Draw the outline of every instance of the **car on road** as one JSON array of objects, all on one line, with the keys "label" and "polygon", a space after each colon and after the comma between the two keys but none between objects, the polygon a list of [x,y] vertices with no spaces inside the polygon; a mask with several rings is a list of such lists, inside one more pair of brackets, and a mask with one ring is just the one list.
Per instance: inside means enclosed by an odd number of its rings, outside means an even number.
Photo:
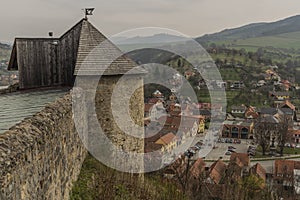
[{"label": "car on road", "polygon": [[234,141],[231,139],[227,139],[229,138],[225,139],[225,143],[232,143]]},{"label": "car on road", "polygon": [[239,144],[241,144],[241,140],[239,139],[234,139],[234,143]]},{"label": "car on road", "polygon": [[256,147],[254,146],[249,146],[247,151],[248,155],[255,156],[256,152]]},{"label": "car on road", "polygon": [[195,145],[199,146],[203,145],[203,142],[200,141],[195,144]]},{"label": "car on road", "polygon": [[202,148],[196,145],[193,147],[197,150],[200,150]]},{"label": "car on road", "polygon": [[194,149],[190,148],[187,150],[193,154],[197,153],[196,152]]},{"label": "car on road", "polygon": [[184,155],[187,157],[191,158],[194,154],[195,153],[193,153],[189,150],[188,150],[184,152]]},{"label": "car on road", "polygon": [[192,147],[190,147],[189,150],[191,150],[195,152],[199,150],[199,148],[194,146]]},{"label": "car on road", "polygon": [[228,146],[228,149],[236,149],[236,147],[232,146]]},{"label": "car on road", "polygon": [[220,143],[224,143],[225,141],[225,139],[221,138],[219,138],[218,141]]},{"label": "car on road", "polygon": [[249,151],[249,149],[256,150],[256,147],[254,146],[249,146],[248,149]]},{"label": "car on road", "polygon": [[235,149],[228,149],[229,152],[235,153],[236,152]]}]

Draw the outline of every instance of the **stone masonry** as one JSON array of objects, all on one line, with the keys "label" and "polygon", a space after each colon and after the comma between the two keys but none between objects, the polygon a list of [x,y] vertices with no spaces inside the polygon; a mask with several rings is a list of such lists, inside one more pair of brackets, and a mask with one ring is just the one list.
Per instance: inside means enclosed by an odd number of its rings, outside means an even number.
[{"label": "stone masonry", "polygon": [[[0,200],[24,200],[30,199],[38,200],[53,199],[57,200],[65,199],[69,199],[69,192],[73,184],[80,172],[81,166],[87,153],[76,131],[73,120],[71,95],[69,94],[47,106],[40,112],[16,125],[0,136]],[[83,100],[79,98],[76,100]]]}]

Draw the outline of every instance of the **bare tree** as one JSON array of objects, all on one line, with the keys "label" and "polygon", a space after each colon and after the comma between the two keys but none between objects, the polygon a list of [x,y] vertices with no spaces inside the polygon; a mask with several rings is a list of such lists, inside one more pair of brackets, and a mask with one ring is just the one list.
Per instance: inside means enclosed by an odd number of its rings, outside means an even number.
[{"label": "bare tree", "polygon": [[283,154],[284,145],[291,140],[292,136],[290,132],[288,130],[290,123],[291,125],[292,120],[287,117],[288,116],[283,115],[280,119],[280,123],[277,126],[278,133],[277,139],[278,145],[280,152],[281,157]]},{"label": "bare tree", "polygon": [[265,155],[266,151],[268,148],[270,144],[272,129],[273,131],[273,124],[266,121],[261,118],[259,118],[257,123],[256,124],[254,132],[254,135],[258,144],[261,146],[262,150],[262,154]]},{"label": "bare tree", "polygon": [[182,189],[183,193],[186,193],[187,183],[188,183],[189,169],[190,160],[189,157],[185,157],[184,155],[181,155],[173,164],[168,167],[169,170],[173,171],[174,174],[176,179]]}]

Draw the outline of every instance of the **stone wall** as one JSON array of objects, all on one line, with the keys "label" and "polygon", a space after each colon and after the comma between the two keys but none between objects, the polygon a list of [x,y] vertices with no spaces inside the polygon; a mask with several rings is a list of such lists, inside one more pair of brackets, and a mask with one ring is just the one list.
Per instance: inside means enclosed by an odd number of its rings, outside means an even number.
[{"label": "stone wall", "polygon": [[[143,157],[136,157],[133,160],[132,157],[121,158],[120,156],[128,156],[123,154],[115,155],[116,151],[120,151],[128,153],[132,153],[136,155],[144,152],[144,128],[143,124],[144,108],[144,94],[143,87],[138,88],[133,94],[129,94],[133,86],[138,85],[143,85],[143,77],[140,75],[132,75],[124,79],[124,84],[121,85],[121,90],[112,98],[112,93],[115,92],[116,86],[119,80],[123,76],[119,75],[115,75],[113,76],[102,76],[99,81],[99,77],[77,77],[76,82],[77,86],[82,88],[86,96],[86,104],[92,106],[87,106],[89,122],[88,123],[89,131],[88,142],[89,150],[93,156],[100,160],[105,164],[118,170],[128,172],[137,171],[142,172],[144,169]],[[114,116],[112,112],[112,108],[118,111],[122,109],[122,107],[126,107],[125,102],[128,100],[129,104],[129,114],[126,118],[124,111],[120,111],[118,115]],[[100,127],[107,138],[99,137],[99,125]],[[131,125],[135,124],[141,128],[140,130]],[[125,131],[119,127],[121,125],[127,129]],[[93,109],[97,115],[93,117]],[[127,97],[131,97],[129,100],[124,98]],[[119,123],[116,122],[117,118],[119,119]],[[129,171],[125,169],[131,168],[132,169]],[[115,101],[111,101],[114,97]],[[134,133],[137,137],[133,137]],[[108,145],[111,141],[112,145]],[[93,87],[94,84],[97,87]],[[117,163],[114,165],[111,163]]]},{"label": "stone wall", "polygon": [[0,94],[5,94],[15,92],[19,90],[19,85],[20,84],[16,83],[12,85],[11,84],[8,88],[2,89],[0,89]]},{"label": "stone wall", "polygon": [[[28,199],[36,200],[53,199],[58,200],[65,199],[69,199],[69,193],[73,183],[77,178],[80,172],[81,166],[86,156],[87,151],[83,144],[88,146],[93,145],[102,147],[96,148],[94,152],[89,149],[94,156],[102,156],[111,163],[117,163],[115,167],[110,165],[102,159],[98,159],[109,166],[119,170],[130,169],[124,171],[131,172],[142,172],[144,169],[143,157],[138,157],[138,159],[131,159],[131,157],[127,157],[121,161],[115,154],[119,149],[136,154],[141,154],[144,150],[144,142],[143,138],[130,136],[122,131],[115,121],[115,117],[120,118],[130,133],[135,132],[139,136],[143,136],[143,121],[144,109],[143,89],[142,87],[136,90],[131,97],[129,107],[131,116],[124,118],[121,114],[114,117],[111,110],[112,106],[112,94],[118,81],[121,76],[103,76],[99,82],[97,79],[90,77],[79,79],[81,87],[76,87],[73,90],[73,100],[69,93],[55,102],[47,106],[40,112],[16,125],[0,136],[0,200],[19,200]],[[128,96],[129,88],[133,85],[142,85],[143,81],[142,77],[138,76],[131,76],[125,82],[120,93],[118,93],[117,100],[113,106],[118,109],[124,106],[124,96]],[[94,140],[100,135],[96,128],[100,125],[108,139]],[[142,128],[138,132],[133,126],[127,125],[130,121],[129,117]],[[112,142],[114,147],[118,150],[111,151],[107,147],[107,142]],[[89,86],[93,83],[97,86],[91,90]],[[78,126],[80,121],[84,126]]]},{"label": "stone wall", "polygon": [[[80,172],[81,166],[86,156],[86,151],[76,131],[73,120],[71,95],[69,94],[47,106],[40,112],[16,125],[0,136],[0,200],[8,200],[12,199],[16,200],[29,199],[35,200],[54,199],[69,199],[69,191]],[[84,100],[83,96],[77,95],[77,101]]]}]

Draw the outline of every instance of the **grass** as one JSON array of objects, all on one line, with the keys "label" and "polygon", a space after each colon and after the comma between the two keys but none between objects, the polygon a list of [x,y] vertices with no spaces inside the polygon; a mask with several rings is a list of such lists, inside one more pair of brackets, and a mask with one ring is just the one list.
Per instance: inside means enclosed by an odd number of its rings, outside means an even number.
[{"label": "grass", "polygon": [[293,33],[289,33],[272,36],[260,37],[250,38],[244,39],[232,40],[216,41],[215,43],[219,45],[225,44],[225,45],[231,47],[229,48],[239,49],[244,48],[245,50],[255,52],[258,48],[262,47],[266,47],[285,48],[289,49],[293,48],[296,49],[300,49],[300,41],[299,43],[300,37],[300,32],[291,32]]},{"label": "grass", "polygon": [[[300,157],[300,148],[294,148],[284,147],[283,152],[284,155],[299,155]],[[268,155],[262,155],[262,150],[261,146],[257,146],[256,151],[256,156],[255,154],[254,158],[272,158]],[[278,154],[280,150],[278,149],[280,148],[277,148],[277,152]],[[266,154],[268,154],[269,149],[268,148]]]},{"label": "grass", "polygon": [[266,47],[270,46],[278,48],[292,48],[299,49],[300,47],[299,39],[290,38],[274,36],[267,36],[269,37],[264,37],[250,38],[242,40],[239,40],[235,43],[238,45],[243,45],[245,46],[250,45],[260,47]]},{"label": "grass", "polygon": [[295,155],[300,154],[300,148],[291,148],[285,147],[283,151],[284,154],[291,155]]},{"label": "grass", "polygon": [[240,73],[237,73],[239,72],[235,69],[230,68],[226,69],[221,69],[219,70],[221,74],[223,80],[241,81],[239,80],[241,80]]},{"label": "grass", "polygon": [[161,176],[157,174],[144,174],[144,180],[141,179],[139,175],[134,175],[117,171],[113,169],[107,167],[95,159],[90,155],[88,155],[83,164],[78,180],[74,184],[72,189],[70,193],[70,200],[92,200],[103,199],[126,200],[144,199],[151,200],[162,199],[167,200],[171,199],[178,200],[183,200],[187,198],[179,191],[175,184],[173,184],[165,180],[163,180]]}]

